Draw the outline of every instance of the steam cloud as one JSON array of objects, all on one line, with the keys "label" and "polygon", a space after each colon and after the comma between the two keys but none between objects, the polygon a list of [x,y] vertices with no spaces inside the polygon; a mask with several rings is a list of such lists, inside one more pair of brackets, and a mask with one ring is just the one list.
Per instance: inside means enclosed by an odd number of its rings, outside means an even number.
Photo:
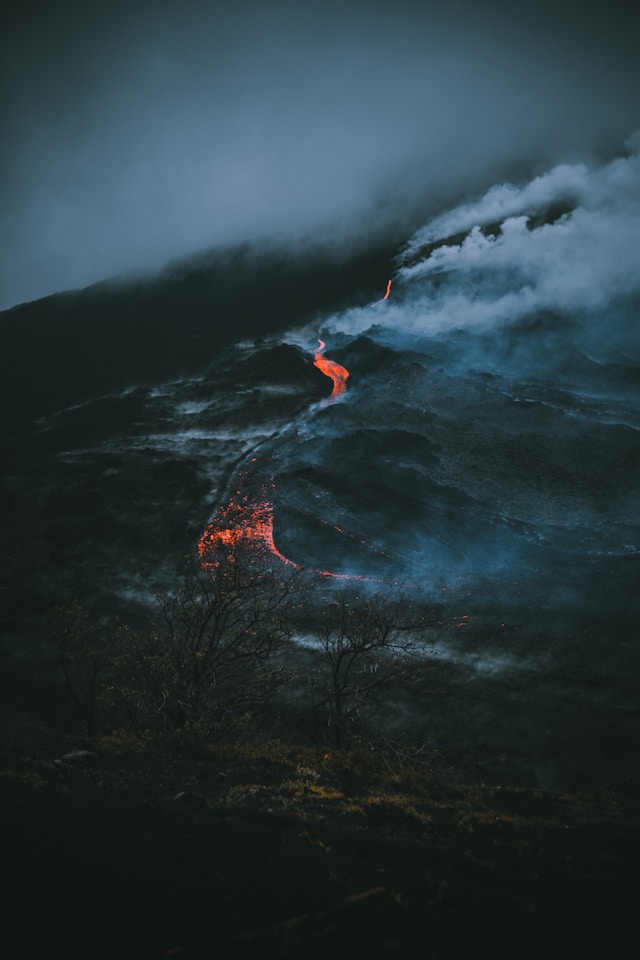
[{"label": "steam cloud", "polygon": [[[596,332],[638,360],[640,343],[636,321],[625,320],[623,304],[640,295],[640,248],[638,230],[640,219],[640,131],[627,140],[628,155],[589,169],[585,164],[561,165],[519,187],[507,182],[493,187],[475,202],[464,203],[431,220],[415,234],[401,255],[392,297],[381,319],[385,328],[426,336],[457,329],[482,329],[513,323],[544,310],[581,317],[585,334]],[[353,310],[330,319],[326,329],[353,334],[367,331],[373,323],[368,310]],[[566,210],[547,222],[549,210]]]}]

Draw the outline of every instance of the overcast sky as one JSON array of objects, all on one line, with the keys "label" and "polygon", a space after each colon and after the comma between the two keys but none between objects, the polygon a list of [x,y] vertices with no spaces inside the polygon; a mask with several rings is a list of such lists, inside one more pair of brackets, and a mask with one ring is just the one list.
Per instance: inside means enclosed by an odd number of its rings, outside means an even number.
[{"label": "overcast sky", "polygon": [[527,179],[558,162],[598,162],[620,152],[625,139],[639,126],[640,61],[633,7],[629,3],[577,4],[564,0],[515,3],[450,0],[446,3],[363,0],[236,0],[227,4],[194,0],[114,0],[104,5],[66,0],[56,3],[24,0],[0,15],[0,72],[2,79],[0,170],[0,308],[130,271],[150,271],[172,259],[210,247],[257,237],[298,244],[316,238],[357,244],[393,226],[410,234],[422,221],[504,179]]}]

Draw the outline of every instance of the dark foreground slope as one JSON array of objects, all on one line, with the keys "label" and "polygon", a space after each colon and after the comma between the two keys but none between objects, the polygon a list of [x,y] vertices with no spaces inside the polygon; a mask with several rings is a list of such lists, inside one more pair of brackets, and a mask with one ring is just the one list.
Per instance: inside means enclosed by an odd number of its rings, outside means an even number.
[{"label": "dark foreground slope", "polygon": [[190,761],[131,751],[107,739],[90,744],[46,738],[26,756],[3,754],[1,775],[3,860],[2,909],[4,937],[20,946],[16,956],[154,960],[169,956],[195,960],[241,957],[345,957],[362,947],[372,957],[423,958],[427,960],[565,960],[630,956],[635,939],[639,854],[637,809],[625,791],[558,795],[539,790],[468,784],[437,762],[380,750],[337,754],[271,743],[258,748],[214,748]]}]

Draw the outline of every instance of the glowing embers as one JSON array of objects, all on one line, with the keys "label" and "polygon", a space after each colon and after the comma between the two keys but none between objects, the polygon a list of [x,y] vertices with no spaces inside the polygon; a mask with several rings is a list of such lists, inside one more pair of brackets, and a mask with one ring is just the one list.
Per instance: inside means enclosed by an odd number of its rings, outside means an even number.
[{"label": "glowing embers", "polygon": [[273,505],[267,494],[267,487],[263,482],[259,496],[246,492],[242,489],[237,489],[226,505],[219,509],[199,540],[198,548],[202,568],[212,570],[224,561],[232,561],[239,558],[268,565],[274,558],[293,567],[299,566],[278,551],[274,541],[274,520]]},{"label": "glowing embers", "polygon": [[[314,568],[306,568],[291,560],[280,551],[274,542],[274,508],[272,500],[273,482],[258,482],[242,473],[238,479],[238,486],[229,498],[227,504],[220,507],[200,538],[198,548],[201,566],[212,575],[224,565],[240,561],[260,573],[273,570],[275,565],[284,564],[293,569],[312,575],[348,581],[383,582],[379,579]],[[260,488],[255,492],[248,490],[251,485]],[[337,532],[348,537],[340,528],[336,527]]]},{"label": "glowing embers", "polygon": [[325,347],[325,343],[321,340],[318,340],[319,346],[315,353],[314,360],[314,365],[333,381],[333,389],[329,400],[346,393],[346,383],[350,373],[342,366],[336,362],[326,359],[322,353]]}]

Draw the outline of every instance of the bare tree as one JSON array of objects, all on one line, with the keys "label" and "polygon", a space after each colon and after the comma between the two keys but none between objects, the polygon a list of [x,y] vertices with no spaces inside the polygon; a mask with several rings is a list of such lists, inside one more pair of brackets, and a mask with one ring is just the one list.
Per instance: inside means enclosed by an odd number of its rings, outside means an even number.
[{"label": "bare tree", "polygon": [[237,558],[203,570],[196,562],[189,561],[183,582],[177,591],[159,596],[160,619],[158,624],[132,637],[124,675],[135,679],[135,685],[127,684],[128,710],[137,717],[136,723],[169,733],[179,731],[205,738],[229,725],[232,717],[247,716],[269,700],[291,674],[278,656],[292,633],[290,608],[294,598],[295,571],[275,575],[261,571]]},{"label": "bare tree", "polygon": [[417,643],[417,637],[423,622],[403,596],[388,597],[377,595],[363,600],[348,592],[342,592],[324,609],[320,631],[321,665],[311,678],[311,694],[313,710],[317,720],[324,726],[327,735],[337,748],[345,746],[357,723],[378,704],[393,686],[422,686],[426,661]]}]

